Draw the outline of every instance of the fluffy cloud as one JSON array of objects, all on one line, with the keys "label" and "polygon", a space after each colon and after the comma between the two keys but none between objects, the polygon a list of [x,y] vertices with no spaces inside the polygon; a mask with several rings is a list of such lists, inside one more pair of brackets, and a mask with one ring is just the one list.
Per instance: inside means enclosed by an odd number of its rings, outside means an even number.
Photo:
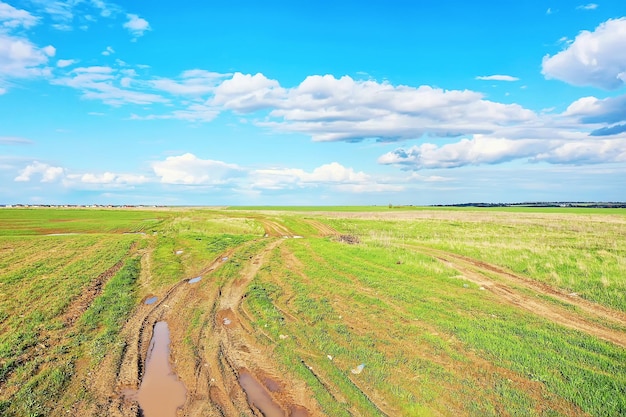
[{"label": "fluffy cloud", "polygon": [[626,18],[609,20],[599,25],[593,32],[583,31],[562,51],[553,56],[545,56],[542,65],[542,72],[548,78],[555,78],[574,85],[583,86],[589,85],[609,90],[622,87],[626,82]]},{"label": "fluffy cloud", "polygon": [[25,38],[16,37],[0,33],[0,79],[5,78],[25,78],[45,75],[49,74],[49,69],[45,66],[50,58],[56,53],[55,47],[49,46],[42,48],[38,47]]},{"label": "fluffy cloud", "polygon": [[2,27],[11,29],[21,27],[27,29],[34,26],[38,23],[38,19],[25,10],[17,9],[10,5],[1,1],[0,2],[0,28]]},{"label": "fluffy cloud", "polygon": [[133,36],[138,37],[143,36],[146,31],[151,30],[150,26],[147,20],[144,19],[135,14],[127,14],[128,21],[122,26],[127,29]]},{"label": "fluffy cloud", "polygon": [[517,81],[520,79],[519,78],[508,75],[501,75],[495,74],[497,75],[483,76],[477,76],[476,78],[477,80],[498,81],[503,81],[512,82]]},{"label": "fluffy cloud", "polygon": [[584,97],[572,103],[563,114],[566,116],[572,116],[577,118],[583,123],[614,123],[626,121],[626,95],[622,95],[615,97],[611,97],[604,99],[598,99],[595,97]]},{"label": "fluffy cloud", "polygon": [[134,185],[147,183],[149,180],[146,176],[133,174],[122,174],[109,172],[105,172],[100,174],[89,173],[79,174],[71,174],[67,176],[68,183],[75,181],[85,184],[104,185]]},{"label": "fluffy cloud", "polygon": [[203,160],[190,153],[181,155],[168,157],[163,161],[153,162],[152,167],[155,173],[160,179],[162,183],[171,184],[198,185],[216,185],[226,183],[237,177],[242,175],[243,170],[236,165],[214,160]]},{"label": "fluffy cloud", "polygon": [[357,172],[352,168],[348,168],[336,162],[332,162],[318,167],[309,172],[296,168],[266,169],[255,170],[251,173],[252,179],[252,189],[280,190],[292,188],[325,187],[329,186],[335,190],[356,193],[373,192],[400,191],[405,188],[401,185],[387,182],[379,178],[375,178],[363,172]]},{"label": "fluffy cloud", "polygon": [[79,61],[73,59],[59,59],[57,62],[56,66],[59,68],[64,68],[70,66],[74,64]]},{"label": "fluffy cloud", "polygon": [[621,162],[626,161],[626,140],[621,139],[607,140],[589,139],[574,141],[560,140],[530,139],[515,140],[486,137],[477,134],[474,138],[440,146],[428,143],[406,149],[400,148],[379,157],[378,162],[384,165],[396,165],[406,169],[416,170],[425,169],[454,168],[472,165],[495,164],[521,159],[525,159],[531,162],[546,162],[554,164],[587,164]]},{"label": "fluffy cloud", "polygon": [[19,172],[19,175],[14,180],[18,182],[29,182],[35,176],[40,176],[42,182],[54,182],[62,178],[65,172],[64,168],[52,166],[48,164],[35,161]]},{"label": "fluffy cloud", "polygon": [[229,79],[222,82],[215,90],[215,95],[212,101],[213,105],[219,106],[242,113],[251,112],[261,109],[281,105],[281,100],[285,100],[285,90],[279,86],[278,81],[269,79],[260,73],[254,75],[244,74],[237,72]]},{"label": "fluffy cloud", "polygon": [[[274,119],[264,125],[282,131],[308,134],[316,141],[358,141],[371,138],[383,141],[393,141],[416,138],[426,134],[432,136],[445,137],[476,133],[488,133],[500,127],[532,121],[537,117],[533,112],[515,104],[504,104],[484,100],[480,93],[467,90],[445,90],[428,86],[413,87],[369,80],[358,81],[346,76],[338,79],[331,75],[308,77],[298,86],[289,90],[282,98],[274,96],[264,104],[275,108],[269,114]],[[262,103],[257,103],[256,108],[260,107]]]}]

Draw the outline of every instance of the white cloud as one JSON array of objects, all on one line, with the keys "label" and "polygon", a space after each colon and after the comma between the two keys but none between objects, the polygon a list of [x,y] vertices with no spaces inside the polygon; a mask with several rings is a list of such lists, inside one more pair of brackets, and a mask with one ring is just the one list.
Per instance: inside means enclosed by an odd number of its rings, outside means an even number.
[{"label": "white cloud", "polygon": [[581,5],[577,6],[576,9],[581,10],[594,10],[598,8],[598,4],[592,3],[588,3],[590,4]]},{"label": "white cloud", "polygon": [[516,104],[504,104],[484,100],[480,93],[467,90],[445,90],[428,86],[413,87],[373,81],[356,81],[347,76],[336,79],[331,75],[307,77],[299,86],[287,91],[286,98],[279,100],[274,96],[264,104],[276,107],[269,113],[273,119],[263,125],[284,131],[308,134],[316,141],[358,141],[369,138],[390,141],[418,138],[425,134],[432,136],[446,137],[474,133],[488,133],[500,127],[533,121],[537,116],[532,112]]},{"label": "white cloud", "polygon": [[322,165],[309,172],[298,168],[284,168],[262,169],[255,170],[251,175],[253,176],[252,187],[266,189],[275,190],[292,187],[315,187],[323,185],[346,186],[370,186],[372,190],[378,185],[378,190],[385,184],[381,184],[376,181],[369,175],[363,172],[357,172],[352,168],[347,168],[337,162],[330,162],[332,163]]},{"label": "white cloud", "polygon": [[83,184],[104,185],[134,185],[143,184],[149,182],[149,178],[143,175],[129,174],[122,174],[109,172],[105,172],[100,174],[89,173],[79,174],[71,174],[67,176],[68,183],[72,181],[77,181]]},{"label": "white cloud", "polygon": [[242,175],[243,170],[238,165],[212,160],[203,160],[190,153],[181,155],[168,157],[163,161],[153,162],[152,167],[156,175],[160,178],[162,183],[169,184],[200,185],[217,185],[226,183],[237,177]]},{"label": "white cloud", "polygon": [[148,92],[129,89],[132,80],[124,76],[132,73],[119,71],[113,68],[104,66],[93,66],[91,67],[82,67],[76,68],[69,72],[67,76],[55,79],[51,81],[53,84],[62,85],[74,88],[82,92],[82,97],[86,99],[95,100],[99,100],[107,104],[114,106],[118,106],[128,104],[141,104],[166,103],[168,100],[159,95]]},{"label": "white cloud", "polygon": [[91,4],[96,8],[100,10],[100,16],[105,17],[111,17],[117,13],[121,12],[121,8],[117,5],[100,0],[91,0]]},{"label": "white cloud", "polygon": [[30,144],[34,143],[31,140],[19,137],[9,136],[0,136],[0,145],[15,145]]},{"label": "white cloud", "polygon": [[280,100],[285,98],[285,90],[279,86],[278,81],[269,79],[260,73],[254,75],[248,74],[244,74],[237,72],[229,79],[222,82],[215,90],[212,104],[222,106],[225,108],[239,112],[251,112],[272,106],[279,106]]},{"label": "white cloud", "polygon": [[501,163],[520,158],[533,156],[544,150],[552,142],[543,140],[526,140],[522,139],[516,140],[486,137],[476,134],[472,139],[463,139],[458,142],[439,146],[435,144],[427,143],[407,149],[400,148],[379,157],[378,162],[385,165],[398,165],[410,169],[454,168],[469,165],[493,164]]},{"label": "white cloud", "polygon": [[20,27],[27,29],[34,26],[38,23],[38,18],[34,16],[25,10],[17,9],[7,3],[0,1],[0,27],[12,29]]},{"label": "white cloud", "polygon": [[177,80],[172,79],[161,78],[151,81],[152,86],[157,89],[176,95],[183,95],[198,96],[212,93],[223,78],[231,74],[223,74],[197,69],[184,71]]},{"label": "white cloud", "polygon": [[25,38],[16,37],[0,33],[0,79],[5,77],[10,78],[25,78],[46,75],[50,72],[45,66],[51,56],[55,55],[55,48],[51,46],[47,46],[43,48],[38,47]]},{"label": "white cloud", "polygon": [[106,48],[101,54],[105,56],[109,56],[115,53],[115,51],[111,46],[107,46]]},{"label": "white cloud", "polygon": [[127,29],[128,29],[131,34],[136,37],[143,36],[146,31],[151,30],[150,26],[147,20],[144,19],[135,14],[127,14],[128,21],[122,26]]},{"label": "white cloud", "polygon": [[19,174],[14,180],[18,182],[29,182],[35,176],[41,176],[41,182],[54,182],[60,179],[63,175],[65,171],[63,167],[57,167],[36,161],[21,170]]},{"label": "white cloud", "polygon": [[582,31],[566,49],[552,56],[545,55],[542,64],[542,73],[548,78],[558,79],[577,86],[593,86],[610,90],[622,87],[626,82],[626,18],[611,19],[601,24],[593,32]]},{"label": "white cloud", "polygon": [[556,147],[545,152],[540,153],[533,157],[530,161],[542,162],[546,162],[554,164],[568,164],[581,165],[607,163],[622,163],[626,162],[626,139],[591,139],[589,140],[574,142],[565,142]]},{"label": "white cloud", "polygon": [[565,116],[569,116],[577,118],[580,122],[588,124],[597,123],[607,123],[611,124],[626,121],[626,94],[621,96],[611,97],[604,99],[599,99],[592,96],[580,98],[571,104],[563,114]]},{"label": "white cloud", "polygon": [[64,68],[72,65],[78,62],[78,60],[72,59],[59,59],[57,62],[56,66],[60,68]]},{"label": "white cloud", "polygon": [[515,160],[524,159],[530,162],[546,162],[554,164],[587,164],[621,162],[626,161],[626,139],[588,139],[573,141],[564,140],[526,139],[513,140],[509,139],[486,137],[477,135],[471,139],[463,139],[458,142],[440,146],[431,143],[427,143],[407,149],[400,148],[379,157],[378,162],[384,165],[396,165],[409,170],[454,168],[473,165],[496,164]]},{"label": "white cloud", "polygon": [[494,75],[484,76],[480,76],[474,77],[478,80],[497,81],[503,81],[512,82],[517,81],[520,79],[518,78],[513,76],[507,75],[501,75],[498,74]]}]

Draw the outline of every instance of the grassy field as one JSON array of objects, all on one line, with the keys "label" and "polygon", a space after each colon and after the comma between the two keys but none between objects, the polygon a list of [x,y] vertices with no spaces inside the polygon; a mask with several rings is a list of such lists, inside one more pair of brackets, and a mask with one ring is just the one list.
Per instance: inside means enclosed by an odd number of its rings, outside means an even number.
[{"label": "grassy field", "polygon": [[[242,207],[223,209],[0,209],[0,416],[66,415],[79,407],[94,410],[91,415],[107,415],[98,408],[108,389],[114,396],[118,386],[101,387],[89,378],[107,366],[115,376],[129,348],[128,323],[151,309],[141,302],[148,296],[182,292],[188,278],[203,276],[201,283],[183,296],[173,315],[180,317],[172,336],[180,369],[208,362],[206,347],[223,349],[230,365],[248,360],[247,370],[266,362],[264,373],[299,392],[277,394],[276,401],[306,397],[317,405],[308,407],[310,415],[361,416],[615,416],[626,415],[626,213],[618,209],[469,209],[392,208],[386,207]],[[246,283],[236,312],[247,336],[229,347],[211,336],[221,333],[217,316],[221,298],[242,282]],[[199,401],[220,403],[226,401],[212,390]],[[243,341],[252,346],[237,352]],[[187,405],[189,415],[200,409]]]}]

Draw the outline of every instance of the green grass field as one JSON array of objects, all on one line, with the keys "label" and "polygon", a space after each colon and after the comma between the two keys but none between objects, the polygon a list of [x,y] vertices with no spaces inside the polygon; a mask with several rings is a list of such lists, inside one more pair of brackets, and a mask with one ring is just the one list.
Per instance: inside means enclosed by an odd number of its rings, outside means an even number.
[{"label": "green grass field", "polygon": [[[162,294],[184,279],[206,274],[199,288],[215,292],[239,277],[255,254],[278,242],[247,288],[241,307],[257,347],[277,367],[276,374],[299,380],[326,416],[579,416],[626,416],[626,211],[618,209],[473,209],[391,208],[385,207],[235,207],[224,209],[0,209],[0,416],[65,416],[75,402],[97,403],[87,378],[103,364],[116,365],[125,347],[121,332],[149,294]],[[193,334],[213,322],[214,307],[202,301],[179,313],[190,318],[187,329],[180,329],[189,352],[200,352]],[[231,259],[215,272],[207,272],[207,266],[227,252]],[[343,243],[339,235],[353,236],[357,244]]]}]

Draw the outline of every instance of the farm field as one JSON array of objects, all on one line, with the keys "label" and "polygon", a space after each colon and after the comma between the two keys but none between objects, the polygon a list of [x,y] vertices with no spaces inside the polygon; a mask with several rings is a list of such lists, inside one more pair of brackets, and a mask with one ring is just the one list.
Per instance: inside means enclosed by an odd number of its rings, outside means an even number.
[{"label": "farm field", "polygon": [[141,416],[137,399],[124,393],[140,388],[155,324],[164,320],[169,325],[171,367],[187,390],[179,416],[626,416],[626,212],[620,209],[457,209],[365,207],[90,209],[0,209],[0,416]]}]

